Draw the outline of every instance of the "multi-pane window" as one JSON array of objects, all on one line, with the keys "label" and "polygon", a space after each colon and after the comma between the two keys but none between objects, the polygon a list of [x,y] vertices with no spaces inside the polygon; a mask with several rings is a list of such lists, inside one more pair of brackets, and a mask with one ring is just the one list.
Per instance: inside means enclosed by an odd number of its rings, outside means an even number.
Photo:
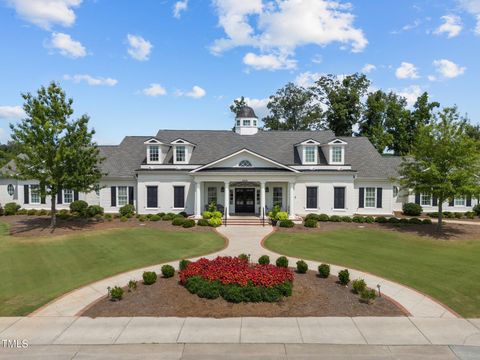
[{"label": "multi-pane window", "polygon": [[316,161],[316,148],[313,146],[307,146],[306,148],[305,146],[304,155],[305,163],[315,163]]},{"label": "multi-pane window", "polygon": [[149,161],[152,162],[158,162],[159,160],[159,146],[155,145],[151,145],[149,149]]},{"label": "multi-pane window", "polygon": [[256,192],[256,203],[259,204],[260,204],[260,197],[261,193],[258,189]]},{"label": "multi-pane window", "polygon": [[309,209],[317,209],[317,191],[318,191],[317,187],[307,187],[306,190],[307,194],[306,198],[306,208]]},{"label": "multi-pane window", "polygon": [[334,190],[334,209],[345,209],[345,187],[335,187]]},{"label": "multi-pane window", "polygon": [[63,191],[63,195],[64,197],[63,202],[64,204],[68,204],[72,202],[73,202],[73,190],[66,189]]},{"label": "multi-pane window", "polygon": [[185,162],[186,160],[186,150],[185,146],[177,146],[176,149],[176,162]]},{"label": "multi-pane window", "polygon": [[257,120],[253,120],[253,126],[257,126]]},{"label": "multi-pane window", "polygon": [[119,207],[123,206],[127,204],[128,204],[128,187],[126,186],[119,186],[117,189],[117,203]]},{"label": "multi-pane window", "polygon": [[365,207],[367,207],[374,208],[376,205],[376,188],[372,187],[368,187],[370,188],[365,188]]},{"label": "multi-pane window", "polygon": [[241,125],[240,120],[236,120],[236,126],[240,126]]},{"label": "multi-pane window", "polygon": [[40,204],[41,197],[40,196],[40,192],[39,185],[31,185],[30,188],[30,203],[33,204]]},{"label": "multi-pane window", "polygon": [[276,206],[282,207],[283,199],[282,195],[283,189],[280,187],[274,187],[273,190],[273,205]]},{"label": "multi-pane window", "polygon": [[215,187],[208,187],[207,192],[207,203],[210,204],[217,204],[217,188]]},{"label": "multi-pane window", "polygon": [[343,152],[342,148],[338,146],[334,146],[333,148],[332,146],[332,163],[342,163],[343,161]]},{"label": "multi-pane window", "polygon": [[229,190],[229,201],[230,205],[233,205],[234,199],[234,195],[233,190]]},{"label": "multi-pane window", "polygon": [[179,208],[184,208],[185,204],[184,199],[185,191],[185,187],[183,186],[174,186],[174,208],[176,208],[181,209]]},{"label": "multi-pane window", "polygon": [[13,196],[15,192],[14,186],[12,184],[8,184],[7,189],[7,191],[8,195]]},{"label": "multi-pane window", "polygon": [[238,166],[241,167],[252,167],[252,165],[250,161],[248,160],[244,160],[240,161]]},{"label": "multi-pane window", "polygon": [[421,194],[420,199],[420,204],[423,206],[431,206],[432,204],[432,199],[430,194]]},{"label": "multi-pane window", "polygon": [[465,206],[465,202],[466,203],[465,197],[461,196],[462,197],[455,197],[454,200],[454,206]]},{"label": "multi-pane window", "polygon": [[243,126],[250,126],[251,123],[249,119],[245,119],[247,120],[243,120]]}]

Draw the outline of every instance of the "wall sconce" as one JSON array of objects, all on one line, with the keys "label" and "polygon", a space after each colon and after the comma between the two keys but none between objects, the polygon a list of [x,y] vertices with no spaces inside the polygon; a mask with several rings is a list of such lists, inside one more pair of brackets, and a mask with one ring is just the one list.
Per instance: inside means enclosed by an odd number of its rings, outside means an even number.
[{"label": "wall sconce", "polygon": [[225,189],[224,187],[221,187],[221,193],[224,193]]},{"label": "wall sconce", "polygon": [[269,187],[266,187],[265,189],[265,193],[266,191],[268,194],[269,190]]}]

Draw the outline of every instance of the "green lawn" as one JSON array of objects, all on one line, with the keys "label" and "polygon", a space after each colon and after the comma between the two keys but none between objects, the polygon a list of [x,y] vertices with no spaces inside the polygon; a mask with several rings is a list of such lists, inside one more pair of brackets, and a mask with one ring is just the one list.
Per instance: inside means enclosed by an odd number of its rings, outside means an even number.
[{"label": "green lawn", "polygon": [[441,301],[465,317],[480,317],[480,241],[445,241],[429,239],[397,232],[364,229],[338,230],[326,232],[296,233],[276,232],[266,240],[265,246],[273,251],[299,258],[326,262],[369,272],[415,288]]},{"label": "green lawn", "polygon": [[225,240],[214,232],[177,232],[146,228],[115,229],[48,238],[21,238],[8,236],[8,225],[0,223],[0,316],[19,316],[28,314],[42,305],[71,290],[115,274],[134,269],[182,258],[197,256],[219,250],[224,246]]}]

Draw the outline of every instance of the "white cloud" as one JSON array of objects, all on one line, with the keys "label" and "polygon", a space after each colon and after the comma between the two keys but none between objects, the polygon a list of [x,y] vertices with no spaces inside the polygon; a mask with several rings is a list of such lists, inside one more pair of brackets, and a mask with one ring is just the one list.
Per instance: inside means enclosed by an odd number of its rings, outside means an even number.
[{"label": "white cloud", "polygon": [[418,74],[418,70],[415,66],[414,64],[406,62],[402,62],[400,66],[396,70],[395,74],[398,79],[415,79],[419,77]]},{"label": "white cloud", "polygon": [[78,7],[82,2],[82,0],[7,0],[7,2],[10,6],[14,7],[18,15],[22,18],[44,29],[49,29],[54,24],[58,24],[64,26],[70,26],[74,24],[76,17],[73,8]]},{"label": "white cloud", "polygon": [[44,45],[48,48],[58,50],[61,55],[68,57],[74,58],[78,58],[86,56],[87,54],[86,48],[78,41],[72,39],[70,35],[62,33],[51,33],[51,39]]},{"label": "white cloud", "polygon": [[117,80],[112,78],[94,77],[90,75],[86,74],[77,74],[72,76],[67,74],[63,76],[63,79],[72,81],[75,83],[85,82],[89,85],[94,86],[111,86],[109,87],[115,86],[118,82]]},{"label": "white cloud", "polygon": [[152,97],[156,97],[166,95],[167,93],[166,89],[159,84],[155,83],[151,83],[149,87],[146,88],[142,91],[144,95]]},{"label": "white cloud", "polygon": [[466,69],[466,67],[462,67],[455,63],[449,60],[445,59],[442,59],[438,60],[434,60],[433,64],[437,70],[435,71],[441,75],[441,77],[448,79],[455,78],[465,73]]},{"label": "white cloud", "polygon": [[252,53],[247,53],[243,59],[243,63],[257,70],[273,70],[288,69],[292,69],[296,68],[296,61],[289,58],[287,54],[274,55],[274,54],[263,55],[259,55]]},{"label": "white cloud", "polygon": [[299,86],[307,88],[308,87],[312,86],[323,74],[315,72],[307,72],[309,71],[301,73],[294,78],[294,83]]},{"label": "white cloud", "polygon": [[20,119],[25,116],[25,112],[23,110],[21,106],[0,106],[0,119]]},{"label": "white cloud", "polygon": [[441,17],[441,19],[445,22],[437,28],[434,32],[434,33],[438,35],[446,33],[448,38],[452,38],[458,36],[462,30],[463,26],[462,27],[462,22],[460,17],[455,15],[446,15]]},{"label": "white cloud", "polygon": [[188,0],[180,0],[182,1],[177,1],[174,5],[173,12],[173,16],[178,19],[179,18],[181,17],[181,12],[186,11],[188,7]]},{"label": "white cloud", "polygon": [[179,96],[184,96],[191,97],[197,99],[204,97],[206,95],[206,91],[204,89],[197,85],[194,85],[191,90],[187,92],[185,92],[178,90],[176,91],[176,95]]},{"label": "white cloud", "polygon": [[318,54],[316,54],[312,59],[311,61],[316,64],[321,64],[323,62],[323,58],[322,55]]},{"label": "white cloud", "polygon": [[[210,48],[214,54],[219,54],[230,49],[240,46],[250,46],[261,50],[263,57],[273,53],[272,57],[278,57],[278,54],[284,54],[285,58],[293,55],[297,47],[312,44],[323,47],[336,42],[342,44],[342,48],[348,46],[355,52],[360,52],[365,48],[368,42],[362,30],[353,25],[355,17],[351,12],[351,5],[328,0],[287,0],[271,2],[265,2],[261,0],[212,0],[219,16],[219,24],[225,32],[226,36],[215,41]],[[291,68],[291,61],[288,66],[276,66],[277,69]],[[259,61],[258,56],[253,58],[250,51],[249,58]],[[273,59],[261,58],[262,62]],[[273,67],[264,67],[269,70]]]},{"label": "white cloud", "polygon": [[405,98],[409,107],[412,107],[415,103],[416,102],[418,97],[423,93],[423,91],[421,87],[417,85],[412,85],[400,91],[395,91],[397,94]]},{"label": "white cloud", "polygon": [[255,113],[259,119],[261,119],[267,116],[270,112],[267,107],[267,106],[269,102],[269,98],[258,99],[254,98],[250,98],[246,97],[245,100],[248,106],[252,107],[254,109]]},{"label": "white cloud", "polygon": [[457,0],[457,1],[462,9],[471,14],[475,17],[477,22],[475,30],[476,35],[480,35],[480,0]]},{"label": "white cloud", "polygon": [[362,67],[362,72],[366,74],[367,74],[377,69],[377,67],[375,65],[371,64],[365,64],[363,68]]},{"label": "white cloud", "polygon": [[129,55],[133,58],[140,61],[144,61],[149,59],[149,56],[153,47],[151,43],[140,36],[129,34],[127,36],[127,41],[129,46],[127,50]]}]

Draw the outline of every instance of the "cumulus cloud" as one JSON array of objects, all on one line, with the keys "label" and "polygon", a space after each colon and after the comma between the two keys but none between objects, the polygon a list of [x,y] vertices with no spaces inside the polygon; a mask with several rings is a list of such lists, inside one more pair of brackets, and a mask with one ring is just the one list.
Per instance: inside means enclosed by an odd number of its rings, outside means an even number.
[{"label": "cumulus cloud", "polygon": [[377,69],[377,67],[375,65],[371,64],[365,64],[363,68],[362,67],[362,72],[366,74],[367,74]]},{"label": "cumulus cloud", "polygon": [[146,88],[142,91],[144,95],[151,97],[156,97],[166,95],[167,93],[166,89],[159,84],[157,83],[153,83],[148,87]]},{"label": "cumulus cloud", "polygon": [[400,66],[396,70],[395,74],[398,79],[415,79],[419,77],[418,74],[418,70],[414,64],[406,62],[402,62]]},{"label": "cumulus cloud", "polygon": [[296,68],[297,60],[290,59],[287,54],[282,54],[278,55],[272,54],[259,55],[252,53],[247,53],[243,59],[243,63],[257,70],[270,70],[291,69]]},{"label": "cumulus cloud", "polygon": [[256,98],[250,98],[246,97],[245,100],[248,106],[252,107],[254,109],[255,113],[259,119],[261,119],[269,115],[270,111],[268,110],[267,106],[269,102],[269,98],[258,99]]},{"label": "cumulus cloud", "polygon": [[422,88],[420,86],[416,85],[412,85],[400,91],[396,91],[397,94],[405,98],[409,107],[411,107],[414,105],[418,98],[423,92]]},{"label": "cumulus cloud", "polygon": [[45,46],[50,49],[58,51],[61,55],[72,58],[78,58],[85,57],[87,54],[86,48],[78,41],[74,40],[70,35],[63,33],[52,33],[50,39]]},{"label": "cumulus cloud", "polygon": [[435,60],[433,63],[436,69],[436,71],[442,78],[449,79],[455,78],[465,73],[466,69],[466,67],[462,67],[455,63],[449,60],[445,59],[441,59],[439,60]]},{"label": "cumulus cloud", "polygon": [[457,0],[457,1],[462,9],[475,17],[477,22],[476,24],[475,33],[480,36],[480,0]]},{"label": "cumulus cloud", "polygon": [[178,1],[174,4],[173,11],[173,16],[178,19],[182,16],[181,15],[182,12],[187,10],[188,6],[188,0],[181,0],[183,1]]},{"label": "cumulus cloud", "polygon": [[197,99],[204,97],[206,95],[206,91],[201,87],[197,85],[194,85],[190,91],[185,92],[178,90],[176,93],[177,96],[184,96],[191,97]]},{"label": "cumulus cloud", "polygon": [[67,80],[72,81],[75,83],[79,83],[84,82],[92,86],[109,86],[111,87],[117,85],[118,81],[118,80],[112,78],[96,77],[86,74],[67,75],[69,74],[63,76],[64,80]]},{"label": "cumulus cloud", "polygon": [[137,35],[127,34],[127,42],[129,46],[127,50],[129,55],[133,58],[140,61],[145,61],[149,59],[150,54],[153,47],[152,43],[146,40],[142,37]]},{"label": "cumulus cloud", "polygon": [[78,7],[82,2],[82,0],[7,0],[7,4],[13,7],[18,15],[25,20],[45,29],[50,29],[52,25],[57,24],[68,27],[74,24],[76,17],[73,8]]},{"label": "cumulus cloud", "polygon": [[20,119],[24,117],[25,113],[21,106],[0,106],[0,119],[12,119],[10,120],[16,119]]},{"label": "cumulus cloud", "polygon": [[[351,11],[351,5],[334,1],[320,0],[287,0],[271,2],[259,0],[214,0],[213,2],[219,18],[219,24],[227,35],[223,38],[217,39],[211,46],[212,53],[217,54],[239,46],[248,46],[260,49],[263,55],[248,56],[255,63],[269,61],[281,54],[286,58],[293,56],[297,47],[311,44],[324,47],[332,43],[340,43],[342,48],[350,47],[353,52],[360,52],[365,48],[368,42],[362,30],[354,26],[354,16]],[[274,65],[273,70],[291,68],[294,60],[290,60],[287,66]],[[266,69],[272,69],[272,67],[261,66]]]},{"label": "cumulus cloud", "polygon": [[304,87],[306,88],[314,85],[314,84],[323,74],[315,72],[311,72],[308,71],[306,72],[301,73],[294,78],[294,83],[299,86]]},{"label": "cumulus cloud", "polygon": [[438,35],[442,34],[446,34],[448,38],[452,38],[457,36],[461,33],[463,26],[462,27],[462,22],[460,17],[455,15],[446,15],[441,17],[442,21],[443,19],[443,24],[438,27],[434,32],[434,33]]}]

